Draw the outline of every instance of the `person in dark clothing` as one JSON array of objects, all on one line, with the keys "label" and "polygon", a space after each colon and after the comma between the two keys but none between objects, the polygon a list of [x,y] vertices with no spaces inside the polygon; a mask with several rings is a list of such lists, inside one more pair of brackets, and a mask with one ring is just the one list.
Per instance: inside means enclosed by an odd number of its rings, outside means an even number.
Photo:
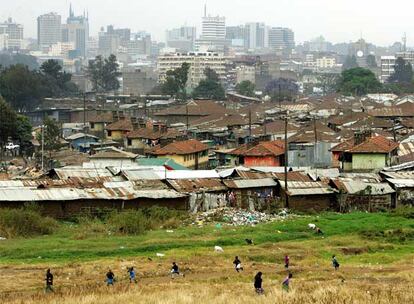
[{"label": "person in dark clothing", "polygon": [[46,282],[46,287],[45,291],[48,292],[54,292],[52,285],[53,287],[53,274],[52,274],[50,269],[47,269],[45,280]]},{"label": "person in dark clothing", "polygon": [[137,283],[136,278],[136,274],[134,268],[135,267],[131,267],[129,268],[128,269],[129,279],[130,283],[135,282],[133,283]]},{"label": "person in dark clothing", "polygon": [[243,272],[243,266],[242,268],[241,262],[238,257],[239,256],[236,256],[234,261],[233,262],[234,266],[235,264],[235,269],[238,273],[241,269]]},{"label": "person in dark clothing", "polygon": [[113,272],[109,269],[109,270],[106,275],[106,278],[107,286],[112,285],[112,287],[115,281],[115,276]]},{"label": "person in dark clothing", "polygon": [[332,258],[332,264],[335,270],[338,270],[340,265],[338,261],[337,260],[335,255],[333,255]]},{"label": "person in dark clothing", "polygon": [[293,276],[292,273],[289,273],[288,275],[282,283],[282,288],[286,291],[288,292],[289,290],[289,286],[290,280]]},{"label": "person in dark clothing", "polygon": [[316,234],[324,235],[322,234],[324,234],[320,228],[318,227],[316,227]]},{"label": "person in dark clothing", "polygon": [[285,255],[284,261],[285,263],[285,269],[288,269],[289,267],[289,263],[290,259],[288,255]]},{"label": "person in dark clothing", "polygon": [[[171,277],[174,278],[175,276],[179,276],[180,274],[179,268],[177,264],[175,263],[177,262],[173,262],[172,264],[171,273]],[[183,277],[186,275],[182,274]]]},{"label": "person in dark clothing", "polygon": [[254,280],[254,286],[256,293],[260,295],[264,293],[264,291],[262,287],[262,272],[258,272],[255,277]]}]

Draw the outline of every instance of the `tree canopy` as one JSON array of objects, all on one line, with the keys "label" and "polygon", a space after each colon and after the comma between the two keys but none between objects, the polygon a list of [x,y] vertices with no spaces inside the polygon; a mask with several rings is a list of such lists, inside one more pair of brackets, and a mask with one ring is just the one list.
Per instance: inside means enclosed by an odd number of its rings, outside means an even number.
[{"label": "tree canopy", "polygon": [[200,81],[198,85],[193,92],[193,98],[208,98],[214,100],[223,100],[225,97],[225,91],[223,87],[220,82],[219,78],[216,72],[210,68],[206,68],[204,72],[206,78]]},{"label": "tree canopy", "polygon": [[75,84],[71,82],[72,74],[64,72],[62,67],[57,60],[47,60],[41,65],[40,70],[43,76],[43,81],[45,84],[45,86],[48,90],[48,95],[57,97],[62,96],[66,96],[75,94],[78,90]]},{"label": "tree canopy", "polygon": [[10,66],[19,64],[25,66],[26,66],[31,70],[36,70],[40,67],[39,66],[35,57],[28,55],[17,53],[18,54],[2,53],[0,55],[0,66],[6,68]]},{"label": "tree canopy", "polygon": [[351,95],[355,94],[361,96],[370,93],[374,93],[378,92],[381,88],[381,84],[373,72],[367,69],[361,68],[357,68],[349,69],[342,72],[338,82],[338,91],[346,95]]},{"label": "tree canopy", "polygon": [[118,78],[121,74],[119,71],[119,65],[115,55],[111,54],[109,57],[104,59],[102,56],[98,56],[94,59],[89,61],[87,72],[88,77],[92,83],[93,89],[96,92],[107,92],[117,90],[120,86]]},{"label": "tree canopy", "polygon": [[0,147],[1,153],[2,153],[4,145],[6,144],[9,138],[14,136],[16,132],[16,120],[17,116],[15,112],[9,104],[5,102],[5,101],[0,95]]},{"label": "tree canopy", "polygon": [[412,83],[413,79],[413,70],[411,64],[407,61],[400,57],[398,57],[395,63],[394,69],[394,73],[389,77],[388,82],[393,83],[404,83],[409,84],[407,83]]},{"label": "tree canopy", "polygon": [[236,85],[236,92],[240,94],[245,96],[254,97],[255,93],[255,84],[248,80],[246,80],[241,82]]},{"label": "tree canopy", "polygon": [[182,67],[167,71],[166,75],[166,79],[162,85],[162,92],[169,95],[174,96],[179,99],[184,100],[186,99],[186,87],[188,79],[188,73],[190,68],[190,64],[184,62],[181,66]]}]

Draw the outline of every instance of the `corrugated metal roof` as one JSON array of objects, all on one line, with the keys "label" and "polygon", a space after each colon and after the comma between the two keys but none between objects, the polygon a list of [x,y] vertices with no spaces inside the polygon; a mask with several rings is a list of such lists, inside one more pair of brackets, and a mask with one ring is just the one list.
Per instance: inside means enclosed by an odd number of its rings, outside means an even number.
[{"label": "corrugated metal roof", "polygon": [[383,195],[387,194],[396,193],[395,192],[388,183],[367,183],[359,181],[343,181],[342,179],[341,183],[345,189],[347,193],[352,194],[358,194],[362,192],[370,193],[372,195]]},{"label": "corrugated metal roof", "polygon": [[105,168],[93,168],[71,167],[65,167],[63,168],[59,168],[53,169],[54,171],[60,179],[67,179],[73,177],[88,178],[107,177],[111,177],[113,176],[111,172]]},{"label": "corrugated metal roof", "polygon": [[414,161],[410,161],[412,162],[409,162],[397,165],[390,167],[384,168],[383,171],[391,172],[394,171],[399,171],[414,168]]},{"label": "corrugated metal roof", "polygon": [[134,170],[130,169],[132,170],[122,170],[121,173],[128,181],[145,180],[157,180],[162,179],[164,178],[160,178],[160,173],[164,174],[165,177],[166,172],[165,170],[161,172],[160,171],[146,170],[141,170],[143,169],[138,170]]},{"label": "corrugated metal roof", "polygon": [[399,172],[382,172],[382,174],[390,178],[395,179],[409,179],[414,181],[414,171],[403,171]]},{"label": "corrugated metal roof", "polygon": [[167,180],[168,184],[172,187],[177,191],[182,192],[189,192],[220,191],[224,191],[228,188],[222,184],[220,179],[177,179],[175,180]]},{"label": "corrugated metal roof", "polygon": [[219,174],[214,170],[175,170],[171,171],[167,171],[167,179],[189,179],[208,178],[220,178]]},{"label": "corrugated metal roof", "polygon": [[390,183],[394,185],[397,188],[414,188],[414,179],[399,179],[387,178],[386,180]]},{"label": "corrugated metal roof", "polygon": [[135,190],[132,188],[114,188],[110,189],[102,188],[85,189],[69,188],[34,189],[26,188],[15,189],[0,189],[0,201],[23,201],[27,202],[46,201],[70,201],[88,199],[117,200],[129,200],[139,198],[148,198],[155,199],[174,198],[185,197],[185,195],[172,190],[165,189],[157,190]]},{"label": "corrugated metal roof", "polygon": [[[288,181],[287,186],[288,184],[288,192],[287,190],[288,195],[292,196],[307,195],[315,195],[332,194],[336,191],[330,187],[326,184],[321,182],[316,182],[312,181],[308,182],[300,181]],[[280,185],[281,185],[282,189],[286,189],[284,181],[279,181]]]},{"label": "corrugated metal roof", "polygon": [[277,183],[271,178],[262,178],[264,179],[259,179],[229,180],[224,180],[223,182],[227,187],[235,189],[248,188],[256,188],[269,187],[273,187],[277,185]]},{"label": "corrugated metal roof", "polygon": [[[250,168],[260,172],[264,172],[269,173],[267,172],[276,173],[284,173],[284,167],[282,166],[271,166],[265,167],[252,167]],[[292,172],[293,171],[305,171],[306,169],[310,169],[310,167],[295,167],[289,166],[288,169],[288,171]]]}]

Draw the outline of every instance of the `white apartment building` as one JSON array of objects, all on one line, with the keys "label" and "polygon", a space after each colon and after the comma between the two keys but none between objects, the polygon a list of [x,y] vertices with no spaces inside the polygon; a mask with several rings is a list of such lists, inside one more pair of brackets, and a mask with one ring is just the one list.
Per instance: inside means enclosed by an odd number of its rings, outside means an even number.
[{"label": "white apartment building", "polygon": [[333,57],[328,57],[322,56],[324,57],[318,58],[316,60],[316,67],[319,69],[330,69],[335,67],[336,65],[336,59]]},{"label": "white apartment building", "polygon": [[218,75],[220,79],[224,80],[226,75],[226,67],[228,60],[228,58],[219,53],[209,52],[198,52],[194,53],[182,53],[166,54],[158,56],[158,65],[157,67],[159,75],[159,81],[164,83],[167,71],[179,68],[184,63],[190,64],[190,68],[187,83],[187,87],[192,89],[196,87],[200,81],[205,78],[204,72],[207,67],[215,71]]},{"label": "white apartment building", "polygon": [[383,83],[387,82],[388,78],[394,73],[394,68],[396,60],[396,57],[394,56],[381,56],[381,70],[380,81]]},{"label": "white apartment building", "polygon": [[225,17],[215,16],[216,17],[208,16],[204,16],[202,19],[202,32],[200,38],[196,42],[196,49],[199,51],[211,50],[218,51],[224,51],[226,34]]}]

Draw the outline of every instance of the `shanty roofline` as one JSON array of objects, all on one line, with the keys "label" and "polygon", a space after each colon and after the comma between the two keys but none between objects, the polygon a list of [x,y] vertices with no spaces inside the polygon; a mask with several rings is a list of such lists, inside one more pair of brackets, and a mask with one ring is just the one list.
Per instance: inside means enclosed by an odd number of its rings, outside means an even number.
[{"label": "shanty roofline", "polygon": [[266,178],[262,179],[255,179],[235,180],[224,180],[223,183],[229,188],[237,189],[248,188],[257,188],[270,187],[274,187],[277,185],[276,181],[271,178]]}]

